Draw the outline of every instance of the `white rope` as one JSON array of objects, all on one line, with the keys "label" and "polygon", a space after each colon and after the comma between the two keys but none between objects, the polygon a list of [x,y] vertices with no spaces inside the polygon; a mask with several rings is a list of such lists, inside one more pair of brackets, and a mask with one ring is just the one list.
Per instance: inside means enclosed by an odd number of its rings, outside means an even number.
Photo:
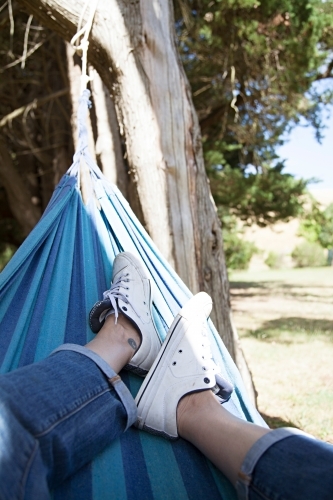
[{"label": "white rope", "polygon": [[[85,25],[81,28],[82,21],[88,5],[89,0],[86,0],[85,4],[81,13],[78,25],[78,30],[70,42],[73,47],[77,50],[82,50],[82,64],[81,87],[81,94],[87,87],[88,82],[93,79],[87,74],[87,56],[89,44],[89,40],[88,40],[97,6],[99,0],[94,0],[91,5],[89,11],[88,19]],[[78,45],[76,43],[82,35],[83,37],[81,41]]]}]

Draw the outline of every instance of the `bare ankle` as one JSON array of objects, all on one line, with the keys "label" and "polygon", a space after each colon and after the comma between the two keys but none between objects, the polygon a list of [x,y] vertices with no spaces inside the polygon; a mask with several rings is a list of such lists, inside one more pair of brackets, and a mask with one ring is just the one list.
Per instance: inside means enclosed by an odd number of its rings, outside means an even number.
[{"label": "bare ankle", "polygon": [[119,314],[116,324],[114,315],[109,316],[106,320],[101,332],[112,336],[117,338],[121,342],[128,343],[134,352],[140,347],[141,341],[141,336],[130,320],[127,319],[123,314]]},{"label": "bare ankle", "polygon": [[119,315],[117,323],[116,324],[114,316],[109,316],[105,321],[104,325],[94,339],[87,344],[86,347],[100,355],[117,373],[130,361],[138,349],[141,343],[141,337],[139,333],[129,320],[122,315]]},{"label": "bare ankle", "polygon": [[179,401],[177,409],[177,426],[179,435],[185,439],[189,439],[189,434],[198,421],[201,417],[202,413],[207,411],[207,408],[213,405],[219,404],[211,390],[206,390],[200,392],[187,394]]}]

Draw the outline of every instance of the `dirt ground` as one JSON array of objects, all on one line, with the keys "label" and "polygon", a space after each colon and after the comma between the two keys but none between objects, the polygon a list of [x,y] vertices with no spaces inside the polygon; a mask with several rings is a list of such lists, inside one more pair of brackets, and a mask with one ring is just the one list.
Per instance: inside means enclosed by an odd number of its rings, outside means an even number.
[{"label": "dirt ground", "polygon": [[292,425],[333,443],[333,268],[319,268],[317,269],[291,269],[284,271],[240,272],[231,274],[231,292],[234,320],[242,340],[242,345],[252,373],[258,394],[258,408],[271,426],[279,426]]}]

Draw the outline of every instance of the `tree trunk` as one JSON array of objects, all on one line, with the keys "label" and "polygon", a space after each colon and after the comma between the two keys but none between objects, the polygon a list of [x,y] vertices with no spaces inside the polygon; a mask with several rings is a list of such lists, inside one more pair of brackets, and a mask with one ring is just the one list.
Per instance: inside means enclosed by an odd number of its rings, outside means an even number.
[{"label": "tree trunk", "polygon": [[[223,249],[221,227],[211,195],[203,161],[200,132],[196,113],[192,101],[190,88],[176,49],[172,0],[108,0],[100,0],[98,6],[90,38],[89,60],[97,70],[115,99],[126,143],[128,164],[136,183],[146,228],[157,245],[185,282],[194,293],[205,289],[212,297],[215,305],[212,318],[232,357],[237,360],[238,345],[235,341],[230,315],[229,287]],[[19,0],[23,5],[46,25],[68,39],[75,33],[77,24],[84,5],[82,0]]]},{"label": "tree trunk", "polygon": [[7,196],[10,208],[15,218],[21,225],[25,236],[29,234],[29,233],[37,223],[40,217],[40,209],[33,204],[29,190],[25,185],[21,177],[14,166],[6,145],[0,136],[0,180],[6,191]]},{"label": "tree trunk", "polygon": [[109,181],[117,185],[124,196],[128,198],[128,177],[125,166],[122,149],[118,122],[115,107],[108,90],[101,79],[98,73],[94,70],[91,83],[92,95],[96,116],[97,138],[95,149],[97,157],[101,164],[102,171]]}]

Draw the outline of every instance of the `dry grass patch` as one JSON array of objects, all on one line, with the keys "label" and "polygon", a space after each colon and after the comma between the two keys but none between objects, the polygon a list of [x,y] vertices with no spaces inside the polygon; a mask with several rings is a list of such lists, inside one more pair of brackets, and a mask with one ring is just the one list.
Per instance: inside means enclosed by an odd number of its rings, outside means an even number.
[{"label": "dry grass patch", "polygon": [[333,444],[333,267],[315,269],[293,269],[285,271],[276,271],[231,273],[231,291],[235,322],[242,339],[242,344],[252,372],[258,393],[258,401],[259,409],[272,427],[287,425],[293,425]]}]

